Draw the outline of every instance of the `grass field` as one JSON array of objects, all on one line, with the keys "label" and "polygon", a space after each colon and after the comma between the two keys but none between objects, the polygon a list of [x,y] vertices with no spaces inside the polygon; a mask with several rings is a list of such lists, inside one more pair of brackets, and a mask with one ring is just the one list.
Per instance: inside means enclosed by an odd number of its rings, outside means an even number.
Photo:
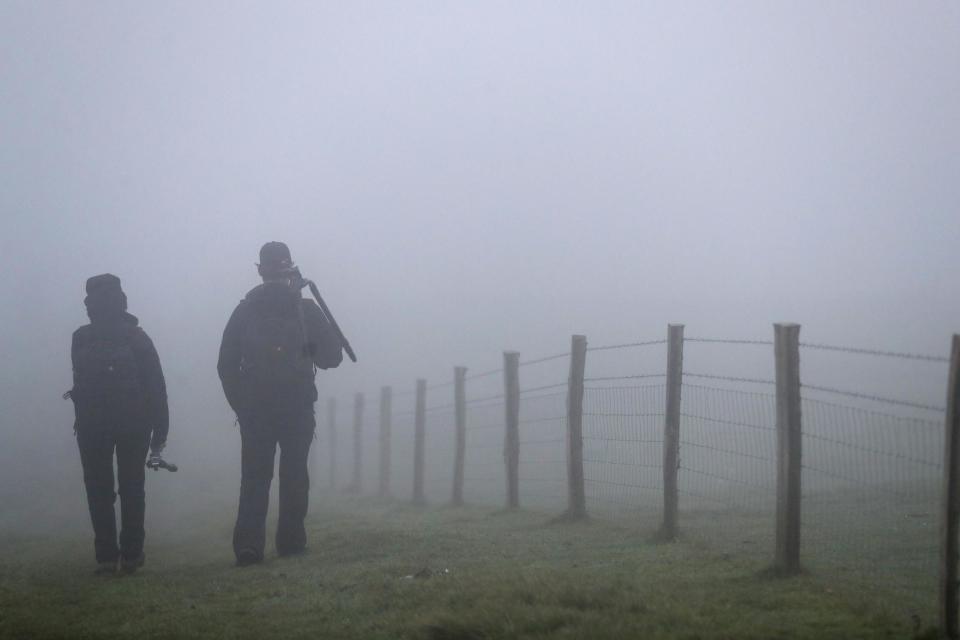
[{"label": "grass field", "polygon": [[928,621],[906,614],[899,595],[843,583],[833,584],[816,572],[792,579],[764,578],[765,554],[735,552],[698,537],[665,544],[652,542],[644,532],[602,520],[568,525],[552,523],[546,514],[531,511],[505,512],[482,508],[424,509],[371,502],[328,501],[315,505],[309,523],[310,552],[303,557],[278,559],[271,552],[263,565],[242,569],[233,568],[230,542],[231,514],[227,511],[202,523],[180,523],[189,533],[164,540],[156,533],[148,541],[148,566],[135,576],[102,578],[92,575],[90,535],[54,534],[44,540],[4,535],[0,575],[0,636],[7,638],[406,638],[432,640],[503,638],[648,638],[652,639],[763,638],[935,638]]}]

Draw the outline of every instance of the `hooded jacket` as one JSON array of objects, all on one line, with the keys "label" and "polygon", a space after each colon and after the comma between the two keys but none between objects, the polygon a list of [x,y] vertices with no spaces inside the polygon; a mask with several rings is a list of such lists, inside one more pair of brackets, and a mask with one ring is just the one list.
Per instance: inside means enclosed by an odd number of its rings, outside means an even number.
[{"label": "hooded jacket", "polygon": [[224,331],[219,354],[218,371],[228,403],[237,415],[242,416],[246,411],[267,408],[279,409],[311,406],[318,397],[313,375],[304,379],[302,383],[280,389],[254,386],[244,375],[243,344],[249,322],[256,316],[262,314],[302,314],[306,342],[305,346],[317,369],[336,368],[342,361],[342,345],[315,301],[302,298],[299,292],[282,283],[268,282],[253,288],[233,311]]}]

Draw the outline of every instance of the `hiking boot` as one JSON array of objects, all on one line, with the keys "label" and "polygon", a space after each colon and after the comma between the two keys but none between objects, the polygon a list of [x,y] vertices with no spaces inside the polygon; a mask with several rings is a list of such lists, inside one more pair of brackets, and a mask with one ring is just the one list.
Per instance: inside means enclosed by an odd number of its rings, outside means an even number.
[{"label": "hiking boot", "polygon": [[130,559],[123,557],[121,558],[120,567],[122,572],[129,575],[135,572],[145,564],[145,553],[141,552],[136,558]]},{"label": "hiking boot", "polygon": [[106,562],[99,562],[94,572],[96,576],[97,575],[103,576],[116,574],[117,570],[118,561],[108,561]]},{"label": "hiking boot", "polygon": [[239,567],[245,567],[260,563],[262,560],[262,556],[255,549],[249,548],[242,548],[236,552],[236,565]]}]

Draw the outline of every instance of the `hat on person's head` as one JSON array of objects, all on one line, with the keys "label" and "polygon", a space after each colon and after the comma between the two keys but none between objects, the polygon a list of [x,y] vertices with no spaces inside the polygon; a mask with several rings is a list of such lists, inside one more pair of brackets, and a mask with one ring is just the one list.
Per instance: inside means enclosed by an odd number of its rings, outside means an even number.
[{"label": "hat on person's head", "polygon": [[127,298],[121,287],[121,280],[113,274],[105,273],[88,278],[86,282],[86,296],[84,300],[88,315],[93,323],[123,318],[127,308]]},{"label": "hat on person's head", "polygon": [[262,246],[259,253],[260,261],[259,266],[261,270],[272,271],[288,269],[293,266],[292,258],[289,249],[285,243],[275,241],[271,241]]},{"label": "hat on person's head", "polygon": [[105,273],[88,278],[86,282],[86,291],[87,295],[94,295],[99,293],[114,292],[122,292],[121,281],[116,275]]}]

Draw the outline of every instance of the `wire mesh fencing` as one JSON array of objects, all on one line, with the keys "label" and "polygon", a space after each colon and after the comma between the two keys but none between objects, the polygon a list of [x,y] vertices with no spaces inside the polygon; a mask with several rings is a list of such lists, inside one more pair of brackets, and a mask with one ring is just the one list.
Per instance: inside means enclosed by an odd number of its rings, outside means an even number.
[{"label": "wire mesh fencing", "polygon": [[467,503],[502,506],[506,482],[504,469],[503,446],[505,403],[501,393],[501,397],[481,396],[466,400],[466,453],[464,467],[464,498]]},{"label": "wire mesh fencing", "polygon": [[413,500],[413,477],[414,439],[415,399],[412,389],[404,392],[394,394],[391,418],[391,458],[389,487],[391,496],[403,500]]},{"label": "wire mesh fencing", "polygon": [[453,484],[453,469],[455,440],[454,409],[450,403],[427,407],[425,414],[426,437],[425,442],[425,497],[428,503],[439,504],[451,501],[451,488]]},{"label": "wire mesh fencing", "polygon": [[557,387],[565,387],[567,383],[559,383],[520,391],[519,406],[519,490],[520,505],[554,511],[562,511],[566,502],[566,391]]},{"label": "wire mesh fencing", "polygon": [[900,602],[918,618],[929,619],[936,599],[940,551],[941,508],[943,479],[944,408],[935,401],[945,385],[944,357],[832,345],[800,343],[805,360],[801,406],[803,418],[802,499],[804,513],[802,547],[805,568],[827,574],[841,583],[877,585],[895,593]]},{"label": "wire mesh fencing", "polygon": [[682,406],[680,414],[680,463],[678,471],[680,524],[685,535],[698,537],[727,552],[743,551],[760,558],[771,558],[774,542],[774,514],[777,491],[777,440],[775,395],[767,391],[690,383],[685,381],[682,390]]},{"label": "wire mesh fencing", "polygon": [[803,398],[803,553],[806,568],[827,573],[844,582],[878,584],[897,592],[900,599],[918,615],[928,613],[936,592],[939,546],[943,421],[904,416],[812,398]]},{"label": "wire mesh fencing", "polygon": [[645,526],[654,526],[661,510],[663,490],[662,477],[664,399],[664,384],[646,384],[626,386],[586,386],[584,392],[583,429],[583,451],[585,494],[591,512],[607,515],[640,517]]},{"label": "wire mesh fencing", "polygon": [[[579,483],[590,516],[630,521],[652,534],[674,531],[665,525],[673,517],[682,538],[698,539],[725,553],[740,553],[756,559],[758,566],[783,567],[784,549],[795,544],[803,568],[844,584],[873,586],[896,594],[913,615],[929,619],[936,601],[943,477],[944,408],[921,391],[942,384],[944,357],[811,343],[785,343],[779,331],[774,341],[693,337],[683,339],[681,326],[678,340],[651,340],[585,347],[586,366],[578,372],[570,352],[529,359],[505,357],[505,367],[467,374],[463,380],[463,466],[456,467],[458,403],[454,381],[426,386],[421,462],[427,503],[448,504],[459,480],[465,503],[503,507],[511,502],[511,460],[518,460],[516,480],[520,506],[558,515],[569,511]],[[411,500],[415,472],[417,417],[415,392],[397,392],[389,413],[390,493],[397,498]],[[368,493],[376,489],[378,451],[383,449],[375,404],[369,402],[363,424],[363,458],[369,465],[362,484]],[[850,362],[819,364],[817,355],[806,358],[801,376],[800,349],[831,357],[879,359],[893,367],[885,378],[874,364],[857,376],[849,375]],[[934,367],[922,375],[913,368],[898,384],[896,366]],[[343,448],[350,416],[340,416],[339,446]],[[516,411],[515,442],[511,440],[512,411]],[[340,483],[351,477],[341,468]]]}]

